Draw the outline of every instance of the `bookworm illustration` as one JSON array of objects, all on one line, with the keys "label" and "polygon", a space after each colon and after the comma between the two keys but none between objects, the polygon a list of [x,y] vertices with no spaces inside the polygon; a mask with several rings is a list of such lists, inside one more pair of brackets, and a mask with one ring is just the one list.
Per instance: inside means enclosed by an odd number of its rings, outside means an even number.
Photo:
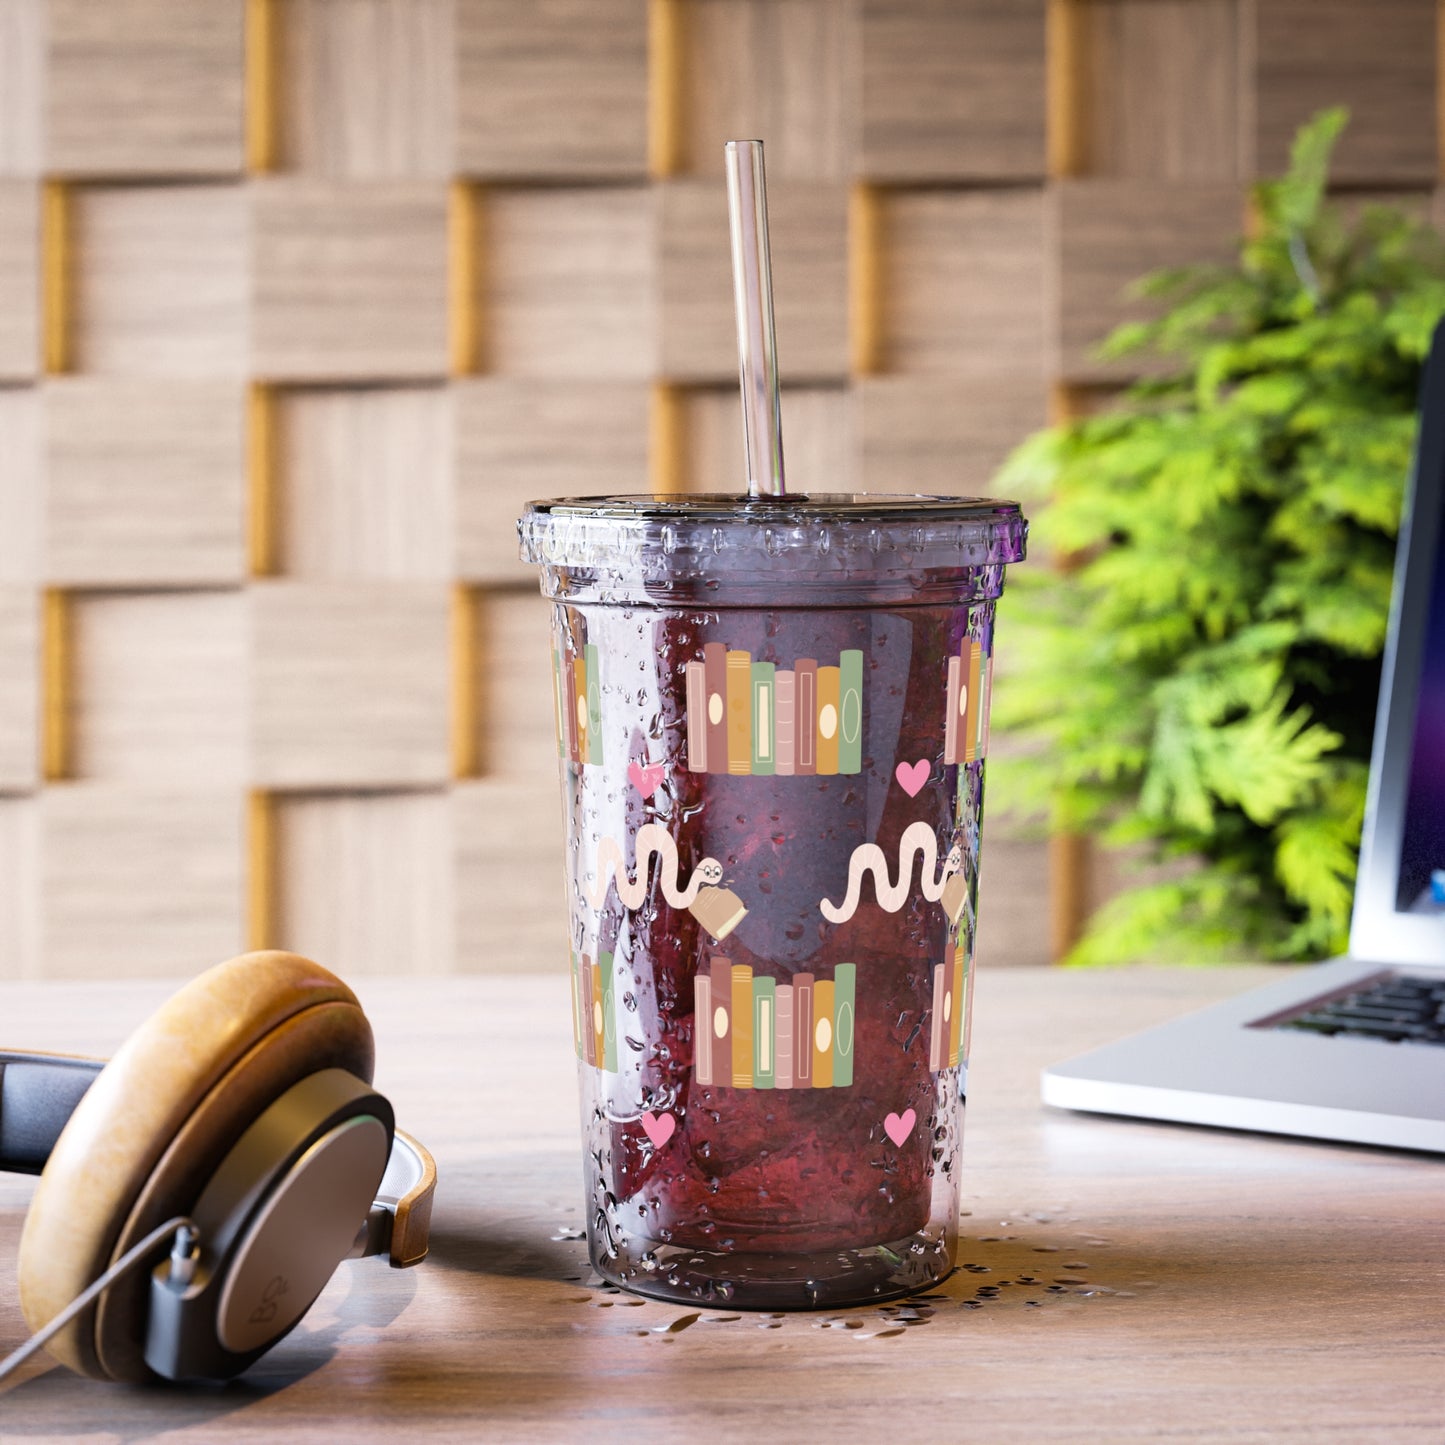
[{"label": "bookworm illustration", "polygon": [[585,896],[593,908],[600,908],[606,899],[609,885],[614,879],[619,899],[629,910],[639,908],[646,897],[652,856],[659,858],[659,880],[665,900],[674,908],[685,908],[719,941],[726,937],[748,912],[746,906],[734,891],[717,886],[722,880],[722,866],[710,856],[699,860],[686,887],[680,887],[678,875],[679,861],[676,844],[665,825],[650,822],[639,828],[635,837],[636,877],[626,872],[624,848],[612,836],[604,836],[599,842],[596,881],[585,886]]},{"label": "bookworm illustration", "polygon": [[824,898],[820,903],[820,911],[829,922],[844,923],[853,917],[861,901],[863,877],[872,874],[877,902],[887,913],[900,911],[912,891],[914,853],[922,853],[921,893],[929,902],[942,902],[952,924],[956,925],[968,898],[967,880],[961,872],[963,857],[961,848],[954,846],[938,870],[938,843],[933,827],[920,819],[907,827],[899,840],[897,881],[890,880],[887,857],[877,843],[860,844],[851,855],[847,892],[841,905]]},{"label": "bookworm illustration", "polygon": [[577,764],[600,764],[602,760],[601,686],[599,652],[595,644],[584,644],[575,656],[569,660],[554,638],[553,649],[554,706],[557,724],[559,755]]},{"label": "bookworm illustration", "polygon": [[862,768],[863,696],[863,653],[857,649],[842,650],[837,665],[820,665],[815,658],[798,658],[791,668],[754,660],[750,652],[727,649],[723,643],[708,643],[701,658],[686,665],[686,766],[691,772],[773,776],[858,774]]},{"label": "bookworm illustration", "polygon": [[959,655],[948,658],[944,761],[946,765],[972,762],[985,756],[988,742],[988,701],[991,694],[993,663],[992,649],[985,653],[979,640],[964,639]]}]

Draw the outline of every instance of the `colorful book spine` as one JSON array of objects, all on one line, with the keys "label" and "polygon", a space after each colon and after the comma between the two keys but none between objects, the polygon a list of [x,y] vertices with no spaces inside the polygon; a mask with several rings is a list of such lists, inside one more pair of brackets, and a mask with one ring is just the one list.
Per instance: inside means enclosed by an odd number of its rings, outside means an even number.
[{"label": "colorful book spine", "polygon": [[813,1087],[813,1024],[815,979],[812,974],[795,974],[792,981],[793,997],[793,1064],[794,1086],[800,1088]]},{"label": "colorful book spine", "polygon": [[964,979],[968,964],[967,954],[964,946],[958,945],[954,952],[951,973],[952,996],[948,1056],[948,1064],[950,1068],[959,1064],[962,1033],[962,1025],[965,1008]]},{"label": "colorful book spine", "polygon": [[751,726],[752,735],[750,765],[752,774],[758,776],[770,776],[775,774],[775,713],[776,665],[768,662],[754,662],[751,666]]},{"label": "colorful book spine", "polygon": [[595,1045],[595,1034],[593,1025],[595,996],[594,991],[594,981],[590,959],[587,955],[583,955],[580,962],[582,1012],[580,1022],[580,1029],[585,1062],[594,1066],[598,1063]]},{"label": "colorful book spine", "polygon": [[821,1089],[833,1087],[834,1045],[834,982],[819,980],[814,985],[814,1022],[812,1042],[812,1087]]},{"label": "colorful book spine", "polygon": [[945,1066],[947,1032],[945,1021],[944,1002],[948,992],[946,965],[941,964],[934,967],[932,974],[932,991],[930,1021],[929,1071],[937,1072]]},{"label": "colorful book spine", "polygon": [[753,1087],[757,1089],[771,1089],[775,1087],[776,1062],[776,981],[770,977],[757,977],[752,980],[754,1028]]},{"label": "colorful book spine", "polygon": [[602,763],[602,730],[600,684],[599,655],[597,645],[589,643],[585,648],[587,723],[587,739],[588,743],[585,761],[594,764]]},{"label": "colorful book spine", "polygon": [[833,1087],[848,1087],[852,1085],[856,1020],[855,1008],[856,988],[856,966],[851,963],[841,963],[836,966],[834,976],[834,1016]]},{"label": "colorful book spine", "polygon": [[[971,955],[965,955],[962,960],[964,977],[962,1024],[962,1036],[960,1044],[959,1062],[966,1065],[970,1052],[972,1017],[972,1001],[974,974]],[[960,946],[960,954],[964,952]]]},{"label": "colorful book spine", "polygon": [[564,650],[559,657],[562,676],[563,706],[567,757],[574,762],[579,761],[578,744],[578,724],[575,661],[569,661]]},{"label": "colorful book spine", "polygon": [[583,1001],[579,962],[576,952],[569,949],[571,968],[572,1012],[574,1031],[574,1047],[577,1058],[581,1061],[585,1056],[582,1039]]},{"label": "colorful book spine", "polygon": [[955,655],[948,658],[947,685],[947,702],[945,718],[945,728],[944,761],[946,765],[958,764],[959,760],[958,740],[962,692],[961,659]]},{"label": "colorful book spine", "polygon": [[602,1005],[602,1067],[608,1072],[616,1073],[618,1069],[616,1016],[614,1010],[614,954],[602,953],[599,958],[600,990]]},{"label": "colorful book spine", "polygon": [[573,657],[572,666],[574,685],[573,695],[576,725],[574,760],[580,763],[586,762],[589,754],[589,710],[587,700],[587,681],[585,656],[578,655]]},{"label": "colorful book spine", "polygon": [[557,645],[554,639],[551,652],[554,701],[554,720],[557,732],[558,758],[566,758],[566,733],[564,712],[565,698],[561,681],[561,660]]},{"label": "colorful book spine", "polygon": [[588,960],[592,987],[592,1013],[593,1061],[598,1068],[605,1068],[605,1020],[602,970],[599,963]]},{"label": "colorful book spine", "polygon": [[710,974],[699,971],[694,978],[695,1007],[694,1012],[694,1071],[696,1082],[701,1085],[710,1085],[714,1082],[713,1065],[713,1041],[712,980]]},{"label": "colorful book spine", "polygon": [[707,772],[712,773],[727,773],[729,760],[726,708],[726,647],[720,643],[709,643],[704,646],[705,687],[707,698]]},{"label": "colorful book spine", "polygon": [[797,775],[810,776],[817,773],[817,661],[811,658],[799,658],[795,664],[795,690],[796,694],[795,717],[796,757],[795,771]]},{"label": "colorful book spine", "polygon": [[968,683],[968,694],[967,711],[964,723],[963,748],[963,759],[965,763],[974,761],[977,757],[978,727],[980,712],[979,706],[981,687],[981,646],[976,640],[969,644],[967,653]]},{"label": "colorful book spine", "polygon": [[752,664],[751,653],[732,649],[726,655],[727,772],[734,775],[747,775],[751,772],[752,753],[751,720]]},{"label": "colorful book spine", "polygon": [[839,772],[840,668],[831,666],[820,666],[817,670],[817,759],[816,774],[821,775],[835,775]]},{"label": "colorful book spine", "polygon": [[794,774],[796,747],[795,719],[796,715],[795,672],[790,669],[777,669],[775,676],[776,725],[775,729],[776,751],[775,769],[777,775],[790,776]]},{"label": "colorful book spine", "polygon": [[983,673],[982,694],[980,705],[980,730],[978,750],[979,759],[987,756],[989,737],[989,719],[991,707],[991,699],[993,672],[993,653],[992,646],[985,656]]},{"label": "colorful book spine", "polygon": [[732,967],[729,960],[715,956],[711,961],[711,1004],[713,1012],[712,1080],[715,1085],[732,1086],[733,1031],[732,1026]]},{"label": "colorful book spine", "polygon": [[863,653],[855,648],[840,652],[839,669],[840,703],[839,716],[838,773],[850,775],[860,773],[862,764],[863,666]]},{"label": "colorful book spine", "polygon": [[686,745],[688,770],[694,772],[707,772],[707,706],[706,669],[704,661],[696,660],[688,663],[686,669],[686,697],[687,719]]},{"label": "colorful book spine", "polygon": [[794,1022],[793,1018],[794,984],[780,984],[776,986],[775,1001],[776,1006],[775,1025],[775,1068],[774,1087],[778,1089],[791,1089],[793,1085]]},{"label": "colorful book spine", "polygon": [[735,1088],[753,1088],[754,1043],[753,974],[750,965],[734,964],[731,968],[731,990],[732,996],[731,1019],[733,1032],[732,1049],[732,1083]]}]

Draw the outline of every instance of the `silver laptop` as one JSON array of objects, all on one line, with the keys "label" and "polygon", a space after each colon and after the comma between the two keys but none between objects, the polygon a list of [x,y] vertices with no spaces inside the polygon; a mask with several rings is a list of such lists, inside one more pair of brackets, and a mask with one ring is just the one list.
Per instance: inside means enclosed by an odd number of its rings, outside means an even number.
[{"label": "silver laptop", "polygon": [[1422,382],[1419,432],[1400,534],[1348,955],[1323,964],[1282,972],[1280,981],[1049,1068],[1041,1077],[1044,1103],[1066,1108],[1445,1153],[1445,328],[1437,328]]}]

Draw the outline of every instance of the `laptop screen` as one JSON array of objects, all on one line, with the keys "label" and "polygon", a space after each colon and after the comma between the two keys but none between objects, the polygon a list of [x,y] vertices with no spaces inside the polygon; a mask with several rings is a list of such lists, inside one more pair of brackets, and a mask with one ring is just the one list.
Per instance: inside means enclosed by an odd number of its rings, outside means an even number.
[{"label": "laptop screen", "polygon": [[1370,783],[1350,939],[1351,955],[1368,962],[1445,964],[1445,324],[1436,330],[1422,380],[1416,450],[1402,517],[1371,764]]}]

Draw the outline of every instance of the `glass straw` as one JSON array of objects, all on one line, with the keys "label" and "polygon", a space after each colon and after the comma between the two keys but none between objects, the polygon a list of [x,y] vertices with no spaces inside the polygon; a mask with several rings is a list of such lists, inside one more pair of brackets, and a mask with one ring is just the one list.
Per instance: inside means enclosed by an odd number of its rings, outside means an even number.
[{"label": "glass straw", "polygon": [[748,491],[750,496],[781,496],[785,492],[780,409],[762,142],[758,140],[727,141],[725,150]]}]

